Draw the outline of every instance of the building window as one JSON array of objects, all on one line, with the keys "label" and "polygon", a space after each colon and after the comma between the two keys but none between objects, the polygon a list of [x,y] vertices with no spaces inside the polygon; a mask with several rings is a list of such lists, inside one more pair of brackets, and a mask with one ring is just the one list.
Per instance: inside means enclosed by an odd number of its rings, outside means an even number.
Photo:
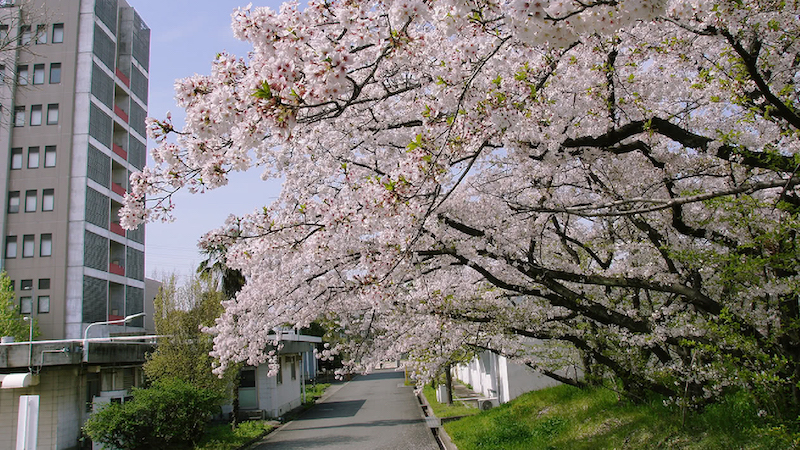
[{"label": "building window", "polygon": [[50,279],[48,278],[43,278],[38,280],[38,289],[43,290],[49,290],[50,288]]},{"label": "building window", "polygon": [[39,167],[39,147],[38,146],[34,147],[29,147],[28,151],[28,155],[27,168],[31,169]]},{"label": "building window", "polygon": [[7,40],[9,36],[9,26],[4,24],[0,26],[0,42],[7,42]]},{"label": "building window", "polygon": [[20,29],[20,35],[19,44],[22,46],[26,46],[30,44],[32,40],[32,31],[30,26],[21,26]]},{"label": "building window", "polygon": [[44,167],[48,168],[56,166],[56,146],[45,146],[44,163]]},{"label": "building window", "polygon": [[282,384],[283,382],[283,366],[283,357],[278,357],[278,371],[276,377],[276,383],[278,384]]},{"label": "building window", "polygon": [[35,235],[23,235],[23,241],[22,258],[31,258],[34,256],[35,242]]},{"label": "building window", "polygon": [[61,81],[61,63],[52,63],[50,66],[50,71],[49,84],[59,84]]},{"label": "building window", "polygon": [[48,257],[52,255],[52,234],[42,234],[40,237],[40,257]]},{"label": "building window", "polygon": [[50,311],[50,296],[39,296],[38,299],[38,313],[49,313]]},{"label": "building window", "polygon": [[33,84],[36,85],[44,84],[45,72],[45,64],[35,64],[33,67]]},{"label": "building window", "polygon": [[4,64],[0,64],[0,84],[4,84],[5,82],[5,66]]},{"label": "building window", "polygon": [[7,212],[10,213],[18,213],[20,205],[20,191],[13,191],[9,193]]},{"label": "building window", "polygon": [[64,23],[53,24],[53,31],[51,43],[63,43],[64,35]]},{"label": "building window", "polygon": [[47,112],[47,125],[53,125],[58,124],[59,110],[59,104],[49,104]]},{"label": "building window", "polygon": [[6,241],[5,256],[7,259],[16,258],[17,256],[17,236],[7,236]]},{"label": "building window", "polygon": [[240,372],[239,383],[239,387],[250,388],[256,388],[256,372],[254,369],[244,368]]},{"label": "building window", "polygon": [[291,365],[291,379],[296,381],[297,377],[297,364],[296,359],[293,357],[289,359],[289,361]]},{"label": "building window", "polygon": [[20,284],[21,290],[31,290],[33,285],[33,280],[29,279],[23,279]]},{"label": "building window", "polygon": [[14,291],[15,289],[15,280],[10,280],[10,287],[11,291]]},{"label": "building window", "polygon": [[26,297],[20,297],[20,313],[23,314],[31,314],[32,310],[32,297],[28,296],[24,296]]},{"label": "building window", "polygon": [[22,65],[17,67],[17,84],[22,86],[23,85],[27,85],[28,83],[28,66],[26,65]]},{"label": "building window", "polygon": [[47,29],[46,25],[40,24],[41,25],[37,25],[36,44],[46,44],[47,42]]},{"label": "building window", "polygon": [[26,114],[24,106],[16,106],[14,109],[14,127],[23,127],[25,123],[25,114]]},{"label": "building window", "polygon": [[26,197],[25,212],[36,212],[37,206],[37,190],[26,190]]},{"label": "building window", "polygon": [[31,109],[30,126],[38,126],[42,124],[42,105],[32,105]]},{"label": "building window", "polygon": [[22,160],[23,162],[22,148],[11,148],[11,170],[17,170],[22,169]]},{"label": "building window", "polygon": [[53,211],[54,207],[54,189],[44,189],[42,197],[42,211]]}]

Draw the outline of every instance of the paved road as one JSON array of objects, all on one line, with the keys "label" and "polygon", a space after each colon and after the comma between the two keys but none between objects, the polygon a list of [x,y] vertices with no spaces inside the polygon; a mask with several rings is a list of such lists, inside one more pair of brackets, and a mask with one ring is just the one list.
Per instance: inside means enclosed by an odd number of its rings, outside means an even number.
[{"label": "paved road", "polygon": [[423,419],[412,387],[403,386],[404,376],[403,372],[380,371],[367,375],[359,376],[341,386],[337,391],[299,418],[273,433],[249,450],[278,450],[301,449],[347,450],[378,450],[382,449],[439,450]]}]

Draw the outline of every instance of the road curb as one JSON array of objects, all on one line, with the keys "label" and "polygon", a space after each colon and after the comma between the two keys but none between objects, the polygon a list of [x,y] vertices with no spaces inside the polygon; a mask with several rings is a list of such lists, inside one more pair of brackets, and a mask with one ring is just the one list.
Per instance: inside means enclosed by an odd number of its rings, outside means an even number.
[{"label": "road curb", "polygon": [[454,444],[444,428],[442,419],[435,416],[425,396],[422,392],[418,392],[417,396],[423,416],[428,423],[432,433],[440,449],[445,450],[458,450],[456,445]]}]

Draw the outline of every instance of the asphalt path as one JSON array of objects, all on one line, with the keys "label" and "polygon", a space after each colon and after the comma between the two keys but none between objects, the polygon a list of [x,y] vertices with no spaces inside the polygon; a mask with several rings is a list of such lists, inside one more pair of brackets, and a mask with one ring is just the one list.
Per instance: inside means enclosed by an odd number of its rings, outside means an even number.
[{"label": "asphalt path", "polygon": [[367,375],[361,375],[340,386],[332,386],[336,391],[331,395],[327,395],[316,405],[299,418],[285,425],[249,449],[256,450],[322,449],[329,450],[378,450],[382,449],[439,450],[435,440],[426,425],[412,387],[404,386],[404,373],[384,370]]}]

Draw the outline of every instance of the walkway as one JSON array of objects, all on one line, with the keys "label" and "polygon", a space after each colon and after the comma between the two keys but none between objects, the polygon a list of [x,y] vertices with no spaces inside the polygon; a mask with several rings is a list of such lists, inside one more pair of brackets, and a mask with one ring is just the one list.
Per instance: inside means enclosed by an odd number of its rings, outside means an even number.
[{"label": "walkway", "polygon": [[423,419],[412,387],[404,385],[404,373],[391,370],[382,370],[369,375],[358,376],[342,386],[334,393],[299,418],[281,428],[253,446],[249,450],[321,449],[330,450],[378,450],[382,449],[437,450],[438,446]]}]

